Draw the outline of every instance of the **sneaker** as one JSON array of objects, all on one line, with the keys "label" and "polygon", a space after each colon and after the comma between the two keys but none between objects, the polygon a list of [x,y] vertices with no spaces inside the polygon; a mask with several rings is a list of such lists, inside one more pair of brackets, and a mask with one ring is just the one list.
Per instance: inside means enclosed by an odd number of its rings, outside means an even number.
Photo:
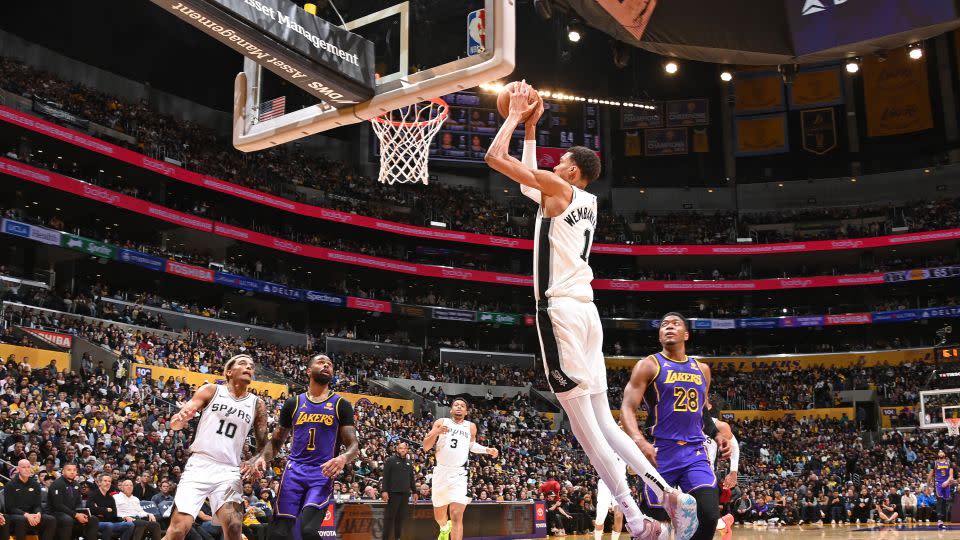
[{"label": "sneaker", "polygon": [[449,540],[450,533],[452,529],[452,521],[448,520],[448,521],[440,530],[437,540]]},{"label": "sneaker", "polygon": [[661,525],[659,521],[648,518],[644,518],[643,522],[643,526],[641,530],[635,530],[630,527],[629,523],[625,524],[631,539],[634,540],[659,540],[661,533]]},{"label": "sneaker", "polygon": [[665,494],[664,508],[671,520],[675,534],[675,540],[689,540],[695,533],[698,527],[697,506],[696,499],[691,495],[677,491],[673,491]]},{"label": "sneaker", "polygon": [[733,531],[733,526],[735,519],[731,514],[727,514],[722,517],[720,521],[723,522],[726,526],[721,536],[721,540],[731,540]]}]

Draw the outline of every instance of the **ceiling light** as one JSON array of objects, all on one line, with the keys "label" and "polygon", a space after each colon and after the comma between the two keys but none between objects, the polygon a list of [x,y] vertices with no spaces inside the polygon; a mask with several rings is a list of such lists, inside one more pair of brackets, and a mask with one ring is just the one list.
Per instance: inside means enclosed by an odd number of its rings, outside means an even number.
[{"label": "ceiling light", "polygon": [[677,73],[679,68],[677,63],[671,59],[664,64],[664,69],[666,73],[672,75]]},{"label": "ceiling light", "polygon": [[723,71],[720,75],[721,80],[724,82],[729,82],[732,80],[733,76],[731,72],[727,71]]},{"label": "ceiling light", "polygon": [[914,43],[909,46],[909,50],[908,54],[911,59],[918,60],[923,57],[923,49],[921,43]]},{"label": "ceiling light", "polygon": [[852,58],[847,61],[845,68],[847,72],[851,74],[855,74],[859,72],[860,68],[860,58]]},{"label": "ceiling light", "polygon": [[574,43],[580,42],[585,32],[584,26],[580,20],[576,18],[572,18],[567,25],[567,32],[568,40]]}]

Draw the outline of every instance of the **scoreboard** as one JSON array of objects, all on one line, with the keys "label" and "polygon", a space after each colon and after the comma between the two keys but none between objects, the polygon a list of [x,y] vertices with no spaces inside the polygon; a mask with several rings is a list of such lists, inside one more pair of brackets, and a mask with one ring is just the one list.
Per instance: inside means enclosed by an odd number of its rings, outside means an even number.
[{"label": "scoreboard", "polygon": [[[430,161],[437,162],[483,163],[484,156],[503,121],[496,108],[496,94],[469,92],[459,92],[441,97],[450,107],[449,116],[433,140],[429,149]],[[584,102],[544,99],[544,115],[538,124],[537,133],[538,152],[553,149],[561,153],[563,149],[578,145],[601,152],[600,114],[599,105]],[[511,137],[510,154],[519,159],[523,146],[524,129],[521,124]],[[370,136],[374,155],[379,157],[379,145],[376,137]]]}]

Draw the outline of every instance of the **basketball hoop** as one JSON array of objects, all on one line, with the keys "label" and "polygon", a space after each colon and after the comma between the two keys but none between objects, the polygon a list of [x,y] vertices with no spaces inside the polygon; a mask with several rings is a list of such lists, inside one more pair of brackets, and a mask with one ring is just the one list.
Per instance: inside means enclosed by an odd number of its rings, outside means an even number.
[{"label": "basketball hoop", "polygon": [[960,417],[956,417],[952,418],[945,418],[944,421],[947,425],[948,435],[955,436],[960,435]]},{"label": "basketball hoop", "polygon": [[370,120],[380,144],[380,168],[378,179],[381,183],[410,183],[421,182],[428,185],[428,167],[429,147],[433,138],[447,118],[449,109],[447,103],[439,98],[431,98],[425,101],[385,113]]}]

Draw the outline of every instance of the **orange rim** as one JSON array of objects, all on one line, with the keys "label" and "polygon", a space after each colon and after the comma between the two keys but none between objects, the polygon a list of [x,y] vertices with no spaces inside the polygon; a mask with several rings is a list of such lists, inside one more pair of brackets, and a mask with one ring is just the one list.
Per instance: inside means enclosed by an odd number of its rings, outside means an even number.
[{"label": "orange rim", "polygon": [[383,117],[393,112],[391,111],[375,117],[371,119],[371,121],[396,127],[409,128],[421,127],[444,121],[448,115],[448,104],[438,97],[426,100],[440,107],[439,113],[434,117],[427,120],[412,122],[393,121]]}]

